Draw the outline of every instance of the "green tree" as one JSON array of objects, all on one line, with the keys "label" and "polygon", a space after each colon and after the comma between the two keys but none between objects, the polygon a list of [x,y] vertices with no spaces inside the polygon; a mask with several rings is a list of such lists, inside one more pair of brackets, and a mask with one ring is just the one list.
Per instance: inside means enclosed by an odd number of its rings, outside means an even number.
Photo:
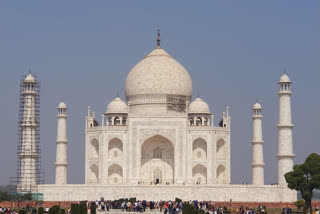
[{"label": "green tree", "polygon": [[0,189],[0,201],[10,201],[11,200],[11,196],[6,192],[2,192]]},{"label": "green tree", "polygon": [[320,189],[320,155],[319,155],[315,153],[311,153],[307,158],[303,164],[293,166],[293,171],[292,171],[285,174],[285,178],[289,188],[294,189],[301,192],[301,196],[305,201],[306,212],[311,214],[311,202],[313,194],[313,190],[316,189]]},{"label": "green tree", "polygon": [[86,203],[85,202],[81,202],[80,205],[80,214],[87,214],[87,210]]},{"label": "green tree", "polygon": [[39,207],[38,210],[38,214],[44,214],[45,212],[44,213],[44,208],[43,207]]},{"label": "green tree", "polygon": [[78,204],[71,204],[71,214],[79,214],[80,212],[80,205]]},{"label": "green tree", "polygon": [[294,201],[294,205],[298,208],[300,214],[300,209],[303,208],[305,208],[305,201],[303,200],[299,200],[295,202]]},{"label": "green tree", "polygon": [[92,214],[96,214],[96,206],[95,202],[91,202],[90,209],[90,213]]},{"label": "green tree", "polygon": [[58,205],[54,205],[56,206],[52,206],[49,210],[49,214],[60,214],[60,206]]}]

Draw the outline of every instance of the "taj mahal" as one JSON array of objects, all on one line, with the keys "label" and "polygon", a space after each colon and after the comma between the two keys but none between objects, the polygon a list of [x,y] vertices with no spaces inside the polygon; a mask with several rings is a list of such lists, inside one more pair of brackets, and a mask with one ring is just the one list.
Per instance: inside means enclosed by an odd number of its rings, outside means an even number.
[{"label": "taj mahal", "polygon": [[[231,118],[228,107],[217,116],[213,114],[208,105],[200,96],[192,100],[192,81],[187,70],[160,46],[160,37],[158,33],[157,44],[152,51],[133,67],[127,76],[125,84],[125,101],[118,96],[107,105],[104,115],[96,115],[89,105],[85,120],[85,184],[68,184],[67,177],[67,106],[63,101],[57,107],[56,173],[55,184],[37,184],[35,180],[26,173],[37,169],[32,166],[33,161],[30,150],[21,150],[21,178],[17,189],[23,192],[31,186],[35,192],[43,193],[45,201],[66,201],[108,199],[132,198],[151,200],[172,200],[176,197],[186,200],[238,201],[267,202],[279,201],[286,202],[292,202],[297,200],[297,192],[288,189],[284,177],[285,173],[292,170],[294,156],[293,152],[291,110],[291,81],[287,75],[283,74],[278,82],[279,88],[279,120],[277,125],[278,131],[278,153],[274,155],[278,160],[278,185],[264,185],[264,170],[262,124],[262,107],[258,102],[253,105],[252,110],[253,133],[252,142],[252,184],[247,185],[231,184],[231,140],[230,136],[231,128]],[[33,86],[37,81],[35,77],[30,74],[24,79],[25,100],[30,106],[34,105],[36,93]],[[33,145],[32,133],[37,125],[35,120],[29,124],[25,121],[22,130],[26,139],[22,141],[22,148],[27,148]],[[24,110],[24,114],[33,115],[34,109],[29,107]]]}]

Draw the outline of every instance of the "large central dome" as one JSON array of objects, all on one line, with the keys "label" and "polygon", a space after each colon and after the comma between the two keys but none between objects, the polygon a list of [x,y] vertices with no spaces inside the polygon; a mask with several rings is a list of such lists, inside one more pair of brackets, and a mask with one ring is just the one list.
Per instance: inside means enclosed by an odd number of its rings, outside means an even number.
[{"label": "large central dome", "polygon": [[148,55],[141,61],[136,65],[133,68],[128,75],[126,81],[126,97],[129,102],[133,97],[145,95],[149,95],[148,97],[155,95],[173,95],[184,96],[188,99],[190,99],[192,95],[192,82],[190,77],[188,73],[183,66],[179,63],[171,56],[164,50],[158,46]]}]

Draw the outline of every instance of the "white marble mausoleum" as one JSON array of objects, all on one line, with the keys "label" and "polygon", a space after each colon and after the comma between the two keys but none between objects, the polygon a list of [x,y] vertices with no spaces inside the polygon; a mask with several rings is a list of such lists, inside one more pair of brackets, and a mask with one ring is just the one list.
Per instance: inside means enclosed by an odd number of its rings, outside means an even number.
[{"label": "white marble mausoleum", "polygon": [[159,36],[156,48],[135,65],[129,73],[125,83],[125,101],[117,96],[108,105],[104,114],[96,115],[89,106],[85,122],[85,184],[78,185],[72,184],[67,184],[67,133],[66,129],[67,115],[67,107],[62,101],[58,107],[57,155],[56,160],[56,184],[37,185],[37,191],[44,194],[44,201],[55,201],[94,200],[101,198],[110,199],[137,197],[137,199],[158,200],[166,200],[178,197],[184,200],[194,199],[220,201],[259,201],[270,202],[274,201],[291,202],[296,200],[296,192],[287,188],[283,175],[292,169],[293,163],[291,110],[290,97],[291,93],[289,77],[284,73],[279,82],[279,122],[277,126],[279,130],[279,151],[277,155],[279,162],[279,185],[264,185],[264,172],[262,126],[262,106],[257,102],[253,107],[253,132],[252,185],[231,185],[230,158],[231,141],[230,136],[231,119],[228,108],[218,116],[214,116],[207,103],[199,97],[192,99],[192,81],[186,69],[161,47]]}]

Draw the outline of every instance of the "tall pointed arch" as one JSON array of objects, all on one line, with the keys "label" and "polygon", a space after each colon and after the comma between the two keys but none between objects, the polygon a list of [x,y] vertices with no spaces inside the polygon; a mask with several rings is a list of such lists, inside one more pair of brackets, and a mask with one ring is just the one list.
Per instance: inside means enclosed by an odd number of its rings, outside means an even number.
[{"label": "tall pointed arch", "polygon": [[111,158],[115,158],[124,156],[123,155],[123,143],[119,138],[115,137],[111,139],[108,144],[108,156]]},{"label": "tall pointed arch", "polygon": [[90,183],[91,183],[95,184],[99,182],[99,170],[97,165],[96,164],[92,164],[90,167],[89,179]]},{"label": "tall pointed arch", "polygon": [[196,182],[198,184],[206,184],[207,182],[207,169],[204,165],[200,164],[197,164],[197,165],[193,167],[192,171],[192,175],[194,182]]},{"label": "tall pointed arch", "polygon": [[216,147],[217,158],[220,159],[224,159],[226,155],[226,144],[224,139],[220,138],[217,142]]},{"label": "tall pointed arch", "polygon": [[192,157],[195,158],[199,159],[203,158],[207,158],[207,143],[204,139],[199,137],[200,138],[198,138],[193,141],[192,148]]},{"label": "tall pointed arch", "polygon": [[222,164],[221,164],[217,167],[216,176],[218,181],[221,182],[225,180],[226,176],[226,170],[224,165]]},{"label": "tall pointed arch", "polygon": [[99,157],[99,141],[95,138],[94,138],[90,141],[89,148],[90,157],[96,158]]},{"label": "tall pointed arch", "polygon": [[122,183],[123,175],[123,170],[121,166],[117,164],[112,164],[108,169],[108,179],[110,184],[115,184]]}]

